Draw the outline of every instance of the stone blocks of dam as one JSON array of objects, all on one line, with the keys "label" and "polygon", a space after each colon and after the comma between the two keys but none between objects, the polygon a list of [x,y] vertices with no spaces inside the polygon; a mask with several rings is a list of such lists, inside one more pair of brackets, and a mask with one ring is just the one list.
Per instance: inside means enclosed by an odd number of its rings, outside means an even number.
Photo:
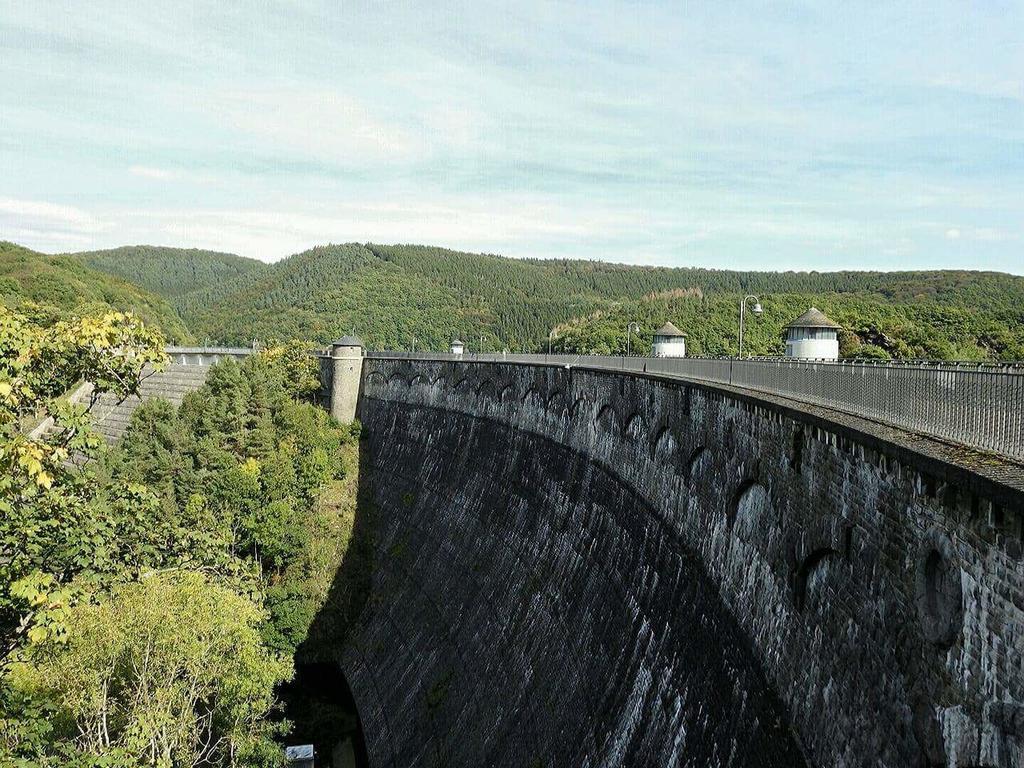
[{"label": "stone blocks of dam", "polygon": [[367,359],[363,366],[359,411],[368,441],[362,472],[373,503],[374,557],[371,593],[354,632],[337,651],[360,712],[372,766],[879,766],[1018,767],[1024,765],[1024,505],[1019,490],[830,420],[816,409],[787,407],[713,386],[556,366]]},{"label": "stone blocks of dam", "polygon": [[[176,407],[180,405],[185,395],[202,387],[205,382],[212,365],[229,358],[241,362],[254,351],[243,348],[166,347],[167,365],[159,371],[148,370],[144,372],[137,394],[121,400],[109,393],[101,394],[93,408],[92,421],[97,432],[109,443],[116,443],[124,433],[130,423],[134,412],[142,402],[157,398],[166,400]],[[91,392],[91,386],[76,393],[79,398],[87,399]]]},{"label": "stone blocks of dam", "polygon": [[140,384],[138,394],[121,400],[109,393],[105,393],[98,398],[92,417],[97,432],[109,443],[116,443],[124,433],[130,423],[134,412],[142,402],[157,398],[165,399],[177,408],[185,395],[200,388],[205,382],[210,369],[210,365],[194,365],[170,364],[164,370],[147,376]]}]

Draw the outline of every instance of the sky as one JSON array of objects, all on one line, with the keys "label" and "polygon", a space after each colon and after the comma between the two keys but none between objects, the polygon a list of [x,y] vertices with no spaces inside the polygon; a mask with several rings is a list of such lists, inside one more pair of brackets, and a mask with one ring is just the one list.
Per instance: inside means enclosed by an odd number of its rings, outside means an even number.
[{"label": "sky", "polygon": [[603,2],[356,2],[22,1],[0,0],[0,237],[51,253],[143,243],[222,250],[269,261],[327,242],[420,243],[520,257],[590,258],[630,263],[780,270],[971,268],[1024,272],[1024,2]]}]

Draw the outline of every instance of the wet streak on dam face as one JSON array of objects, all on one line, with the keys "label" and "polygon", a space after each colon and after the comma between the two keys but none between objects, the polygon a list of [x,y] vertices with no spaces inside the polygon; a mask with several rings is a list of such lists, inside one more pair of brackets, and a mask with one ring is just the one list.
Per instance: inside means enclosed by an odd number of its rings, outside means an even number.
[{"label": "wet streak on dam face", "polygon": [[365,359],[358,410],[369,442],[362,471],[374,508],[374,561],[371,594],[353,631],[337,652],[359,709],[372,766],[1018,766],[1024,764],[1024,582],[1021,554],[1021,499],[1014,488],[991,486],[958,470],[915,459],[912,450],[865,441],[848,430],[707,387],[604,372],[537,366]]}]

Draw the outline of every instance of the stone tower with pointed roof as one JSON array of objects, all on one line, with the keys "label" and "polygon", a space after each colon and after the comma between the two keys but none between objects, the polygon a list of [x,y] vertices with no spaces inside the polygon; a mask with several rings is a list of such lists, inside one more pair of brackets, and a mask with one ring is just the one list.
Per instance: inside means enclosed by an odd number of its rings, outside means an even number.
[{"label": "stone tower with pointed roof", "polygon": [[815,307],[811,308],[785,327],[786,341],[786,356],[791,358],[824,360],[829,361],[837,360],[839,355],[838,330],[842,327],[833,321]]},{"label": "stone tower with pointed roof", "polygon": [[333,342],[331,350],[332,376],[330,412],[339,422],[348,423],[355,419],[360,385],[363,353],[363,342],[355,335],[347,335]]}]

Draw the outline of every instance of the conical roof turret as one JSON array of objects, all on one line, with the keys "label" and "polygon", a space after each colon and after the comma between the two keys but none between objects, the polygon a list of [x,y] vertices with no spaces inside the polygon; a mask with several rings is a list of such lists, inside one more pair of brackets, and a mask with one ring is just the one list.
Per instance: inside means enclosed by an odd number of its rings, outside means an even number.
[{"label": "conical roof turret", "polygon": [[686,334],[679,329],[672,322],[668,321],[653,334],[657,337],[686,337]]},{"label": "conical roof turret", "polygon": [[822,312],[814,307],[812,307],[787,325],[786,328],[829,328],[838,329],[843,327],[829,318]]}]

